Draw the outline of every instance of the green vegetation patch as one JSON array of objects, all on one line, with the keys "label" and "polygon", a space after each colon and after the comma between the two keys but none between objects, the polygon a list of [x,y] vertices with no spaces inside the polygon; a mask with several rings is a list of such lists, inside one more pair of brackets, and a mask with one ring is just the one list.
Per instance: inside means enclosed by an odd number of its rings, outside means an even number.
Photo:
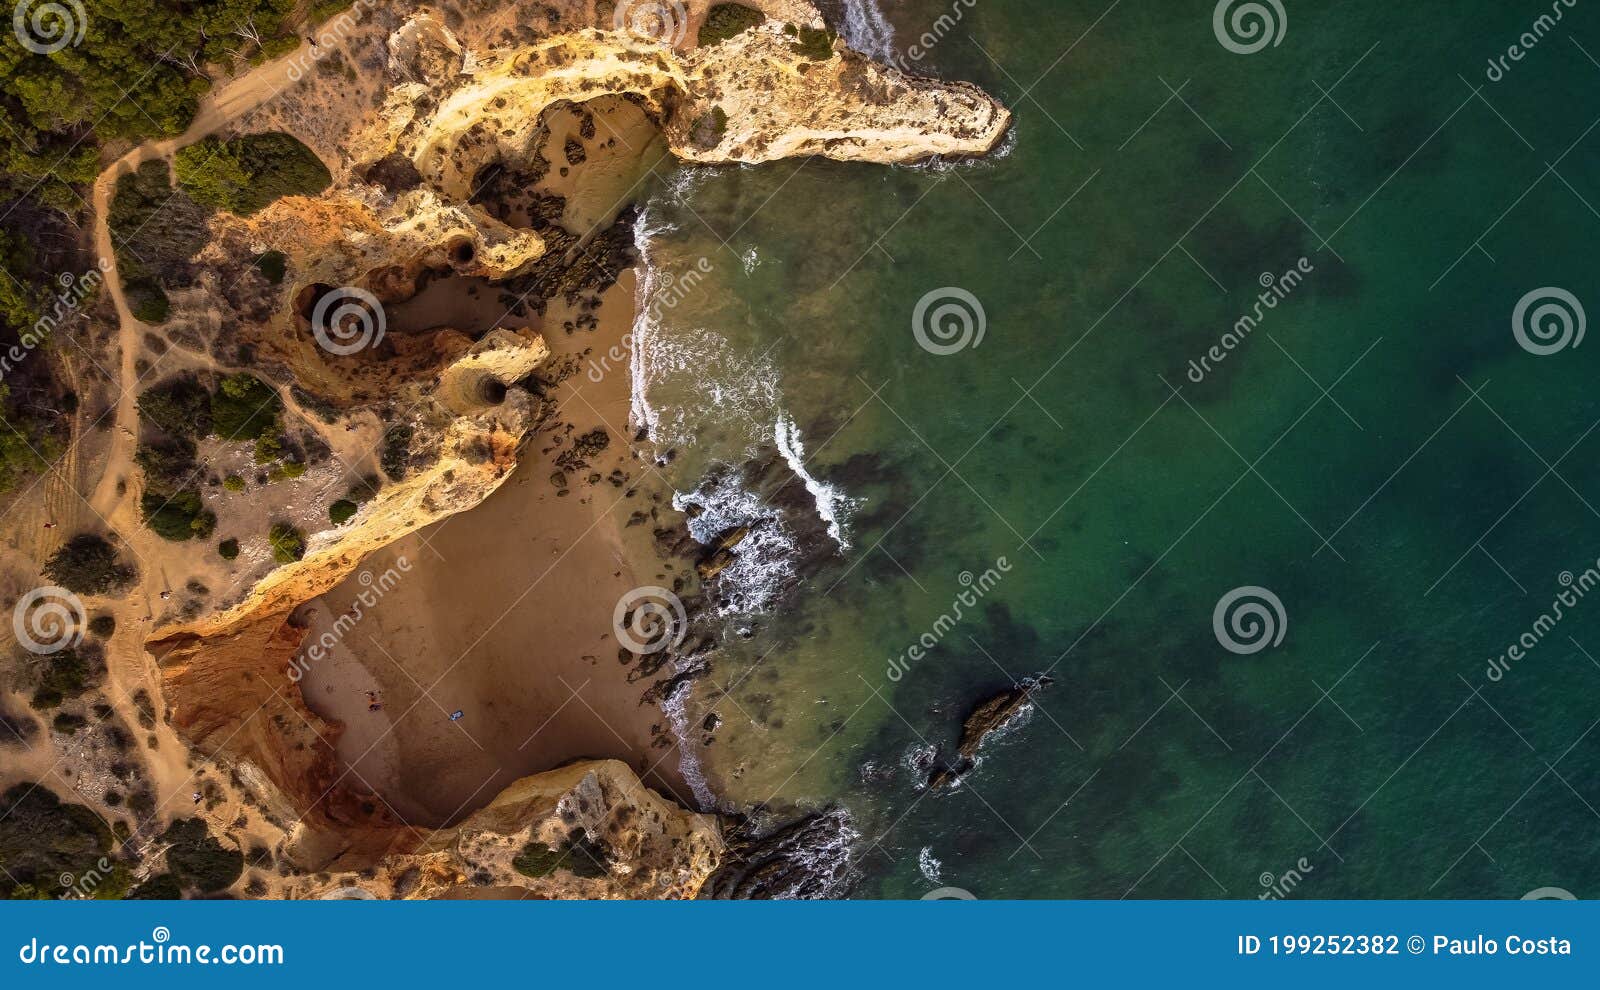
[{"label": "green vegetation patch", "polygon": [[263,253],[254,259],[254,267],[273,285],[281,284],[287,271],[287,259],[283,252],[273,250]]},{"label": "green vegetation patch", "polygon": [[214,434],[226,441],[257,440],[278,430],[282,403],[277,391],[249,373],[240,373],[223,379],[218,389],[210,398],[211,429]]},{"label": "green vegetation patch", "polygon": [[222,541],[218,544],[218,554],[225,560],[234,560],[239,556],[240,550],[240,546],[237,539],[230,538]]},{"label": "green vegetation patch", "polygon": [[586,833],[579,831],[560,846],[553,849],[540,842],[529,842],[512,861],[513,868],[525,876],[532,878],[547,877],[562,868],[581,878],[597,878],[607,875],[609,855],[603,845],[589,840]]},{"label": "green vegetation patch", "polygon": [[274,523],[269,531],[269,542],[274,560],[281,564],[287,564],[303,559],[306,547],[304,532],[286,523]]},{"label": "green vegetation patch", "polygon": [[347,499],[341,499],[331,504],[329,508],[329,517],[332,524],[337,526],[343,524],[353,517],[359,510],[356,503]]},{"label": "green vegetation patch", "polygon": [[145,524],[153,531],[166,540],[180,542],[195,538],[207,538],[215,529],[217,520],[214,512],[206,509],[199,493],[189,490],[182,490],[169,495],[147,490],[141,497],[141,507]]},{"label": "green vegetation patch", "polygon": [[409,468],[410,444],[413,437],[413,428],[408,424],[401,423],[391,428],[386,432],[380,457],[380,464],[384,472],[391,480],[400,481],[404,479]]},{"label": "green vegetation patch", "polygon": [[138,407],[142,418],[170,437],[198,438],[210,432],[212,399],[208,390],[192,375],[179,375],[165,380],[147,389],[139,396]]},{"label": "green vegetation patch", "polygon": [[170,844],[166,854],[168,869],[182,886],[192,887],[204,892],[215,892],[229,887],[241,876],[243,869],[243,854],[239,850],[226,848],[210,835],[204,820],[197,818],[175,820],[160,837],[162,841]]},{"label": "green vegetation patch", "polygon": [[758,26],[766,20],[765,15],[760,11],[739,3],[721,3],[711,7],[698,35],[698,45],[711,46],[738,35],[752,27]]},{"label": "green vegetation patch", "polygon": [[94,534],[81,534],[74,537],[51,557],[44,566],[44,574],[56,584],[79,594],[99,595],[112,593],[128,586],[136,576],[134,569],[120,561],[117,551],[106,539]]},{"label": "green vegetation patch", "polygon": [[253,214],[283,196],[319,194],[332,183],[328,169],[310,149],[289,134],[271,133],[245,136],[226,140],[210,137],[179,150],[173,162],[178,186],[197,203],[241,215]]},{"label": "green vegetation patch", "polygon": [[97,645],[80,644],[39,658],[34,673],[36,680],[34,693],[30,702],[33,708],[40,711],[53,710],[68,700],[81,696],[97,684],[104,670]]},{"label": "green vegetation patch", "polygon": [[[126,872],[124,868],[119,884],[118,870],[101,861],[110,858],[115,840],[109,828],[85,806],[63,803],[47,787],[24,783],[13,786],[0,797],[0,864],[6,869],[0,875],[0,890],[10,899],[33,899],[57,897],[74,888],[81,890],[97,898],[118,898],[126,888]],[[73,877],[73,887],[63,887],[62,878]]]},{"label": "green vegetation patch", "polygon": [[834,53],[833,47],[837,37],[835,33],[825,28],[815,28],[802,26],[786,25],[785,32],[793,37],[791,47],[794,52],[812,61],[825,61],[831,59]]}]

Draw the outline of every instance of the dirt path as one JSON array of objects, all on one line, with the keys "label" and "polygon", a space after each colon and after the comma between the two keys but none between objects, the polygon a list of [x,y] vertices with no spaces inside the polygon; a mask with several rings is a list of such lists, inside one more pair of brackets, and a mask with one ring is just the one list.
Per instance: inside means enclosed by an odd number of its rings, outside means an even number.
[{"label": "dirt path", "polygon": [[92,200],[94,219],[94,249],[97,256],[108,261],[107,286],[119,323],[119,388],[112,445],[102,474],[89,503],[102,518],[110,519],[126,506],[136,505],[140,490],[133,459],[138,437],[137,401],[139,380],[136,364],[144,335],[151,329],[132,315],[121,283],[109,220],[110,205],[118,179],[146,162],[168,156],[241,120],[299,81],[295,69],[308,63],[308,45],[303,43],[294,52],[256,68],[219,86],[203,99],[190,126],[178,137],[147,142],[126,153],[106,168],[95,181]]}]

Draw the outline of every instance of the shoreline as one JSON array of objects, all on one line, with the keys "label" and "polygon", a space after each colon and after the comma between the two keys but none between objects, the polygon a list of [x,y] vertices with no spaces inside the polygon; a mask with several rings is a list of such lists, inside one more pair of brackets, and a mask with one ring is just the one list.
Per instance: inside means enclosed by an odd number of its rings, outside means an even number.
[{"label": "shoreline", "polygon": [[[619,659],[612,610],[631,590],[672,581],[671,566],[655,552],[648,526],[628,525],[633,514],[671,503],[659,482],[643,476],[627,430],[631,377],[624,366],[594,381],[580,371],[587,357],[619,344],[636,320],[636,269],[629,269],[602,293],[592,332],[562,332],[565,305],[551,305],[544,332],[552,347],[552,365],[572,371],[549,395],[558,410],[526,442],[513,475],[481,505],[402,538],[369,557],[355,575],[305,607],[309,643],[330,632],[339,640],[324,661],[308,668],[300,687],[315,712],[345,726],[336,751],[357,785],[378,793],[408,824],[438,827],[459,820],[515,779],[584,758],[619,758],[638,771],[646,784],[692,809],[701,804],[662,733],[676,733],[666,707],[641,703],[640,695],[675,672],[666,664],[653,677],[637,677]],[[598,430],[609,442],[577,472],[560,468],[556,460]],[[372,578],[397,572],[382,595],[373,596]],[[370,712],[370,690],[382,708]]]}]

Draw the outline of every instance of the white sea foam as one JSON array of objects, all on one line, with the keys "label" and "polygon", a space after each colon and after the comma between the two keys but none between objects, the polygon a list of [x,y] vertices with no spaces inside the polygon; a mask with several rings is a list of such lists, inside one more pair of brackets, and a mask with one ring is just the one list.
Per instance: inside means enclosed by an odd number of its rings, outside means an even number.
[{"label": "white sea foam", "polygon": [[850,48],[879,60],[888,62],[894,59],[894,31],[878,4],[877,0],[843,0],[843,21],[840,26],[845,42]]},{"label": "white sea foam", "polygon": [[941,871],[942,865],[941,861],[934,857],[930,846],[925,846],[920,850],[918,858],[918,866],[923,876],[929,883],[937,885],[941,882]]},{"label": "white sea foam", "polygon": [[781,413],[775,425],[774,436],[776,446],[795,475],[800,478],[815,501],[818,516],[827,524],[828,533],[842,550],[851,547],[845,533],[843,516],[859,504],[859,500],[842,494],[838,489],[815,478],[807,469],[804,462],[805,455],[801,433],[791,417]]},{"label": "white sea foam", "polygon": [[[678,748],[680,773],[690,788],[700,807],[708,809],[717,807],[717,799],[708,782],[691,727],[687,705],[693,692],[691,688],[685,687],[677,692],[674,696],[663,701],[660,707],[680,744]],[[674,660],[674,673],[682,672]]]},{"label": "white sea foam", "polygon": [[719,582],[721,615],[762,613],[770,609],[784,589],[797,576],[798,544],[776,508],[766,504],[762,498],[742,485],[735,475],[730,473],[718,475],[695,492],[675,494],[673,506],[680,511],[698,510],[688,523],[691,536],[702,545],[710,545],[727,532],[746,525],[750,533],[734,550],[734,562],[724,569]]}]

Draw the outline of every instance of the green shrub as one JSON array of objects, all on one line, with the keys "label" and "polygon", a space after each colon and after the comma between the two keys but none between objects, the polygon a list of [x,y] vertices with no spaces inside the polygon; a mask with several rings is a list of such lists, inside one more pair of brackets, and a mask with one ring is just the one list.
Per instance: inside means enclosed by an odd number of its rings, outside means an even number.
[{"label": "green shrub", "polygon": [[51,557],[44,566],[44,574],[56,584],[80,594],[108,594],[122,589],[132,582],[136,575],[134,569],[120,562],[115,548],[102,537],[92,534],[81,534],[74,537]]},{"label": "green shrub", "polygon": [[298,529],[286,523],[274,523],[269,531],[269,542],[274,560],[281,564],[287,564],[303,559],[305,551],[305,534]]},{"label": "green shrub", "polygon": [[108,639],[115,633],[116,621],[112,615],[102,614],[91,619],[88,625],[89,631],[94,635],[102,639]]},{"label": "green shrub", "polygon": [[588,840],[586,833],[578,832],[559,847],[553,849],[538,841],[530,841],[512,861],[513,868],[524,875],[535,879],[548,876],[560,869],[565,869],[579,877],[596,878],[608,875],[608,854],[603,846]]},{"label": "green shrub", "polygon": [[[60,880],[66,875],[86,884],[90,876],[100,876],[100,860],[111,857],[114,841],[111,832],[96,814],[82,805],[62,803],[48,787],[21,782],[0,795],[0,861],[6,869],[0,875],[0,891],[11,898],[52,897],[67,893]],[[119,897],[126,890],[125,873],[120,885],[114,872],[92,889],[95,898]]]},{"label": "green shrub", "polygon": [[30,704],[36,711],[47,711],[56,708],[66,701],[79,697],[97,684],[104,672],[98,646],[80,644],[40,658],[40,667],[37,672],[37,683]]},{"label": "green shrub", "polygon": [[81,715],[63,712],[56,715],[52,722],[52,727],[56,732],[71,735],[87,725],[87,720]]},{"label": "green shrub", "polygon": [[130,283],[125,288],[125,296],[132,315],[139,322],[153,326],[162,324],[170,317],[171,309],[170,301],[162,287],[152,280],[145,279]]},{"label": "green shrub", "polygon": [[206,538],[213,532],[217,521],[214,513],[205,508],[200,495],[193,491],[183,490],[169,496],[156,491],[146,491],[141,497],[141,506],[146,526],[168,541],[181,542],[197,537]]},{"label": "green shrub", "polygon": [[151,878],[133,890],[126,896],[125,900],[182,900],[182,886],[176,877],[169,873],[164,873]]},{"label": "green shrub", "polygon": [[256,440],[277,430],[282,404],[277,391],[249,373],[241,373],[222,379],[218,389],[210,398],[211,429],[214,434],[226,441]]},{"label": "green shrub", "polygon": [[194,887],[203,892],[215,892],[229,887],[241,876],[243,869],[243,854],[239,850],[226,848],[210,835],[205,822],[200,818],[176,819],[161,836],[162,841],[170,844],[166,853],[168,869],[183,886]]},{"label": "green shrub", "polygon": [[242,215],[253,214],[283,196],[318,194],[332,182],[328,169],[309,148],[288,134],[272,133],[243,136],[225,141],[211,136],[178,151],[173,163],[179,187],[198,203]]},{"label": "green shrub", "polygon": [[711,46],[733,37],[764,22],[766,16],[760,11],[739,3],[720,3],[711,7],[698,35],[698,45]]},{"label": "green shrub", "polygon": [[143,419],[170,437],[194,439],[211,432],[211,396],[203,385],[192,375],[179,375],[167,379],[147,389],[138,398],[138,408]]},{"label": "green shrub", "polygon": [[827,29],[799,26],[792,33],[796,39],[791,45],[793,52],[813,61],[826,61],[833,57],[833,45],[838,35]]},{"label": "green shrub", "polygon": [[218,552],[221,557],[226,560],[234,560],[239,556],[240,550],[240,546],[237,539],[229,538],[220,542],[218,546]]},{"label": "green shrub", "polygon": [[329,518],[333,525],[342,525],[354,516],[358,511],[357,504],[347,499],[341,499],[331,504],[329,508]]},{"label": "green shrub", "polygon": [[197,449],[195,442],[187,437],[177,437],[140,444],[135,455],[135,462],[145,473],[147,483],[159,487],[173,488],[183,486],[193,479],[198,470]]},{"label": "green shrub", "polygon": [[282,470],[285,477],[290,478],[297,478],[303,476],[307,470],[307,465],[301,461],[287,461],[282,465]]},{"label": "green shrub", "polygon": [[409,465],[409,454],[413,431],[411,425],[402,423],[391,428],[386,432],[380,459],[380,464],[385,474],[392,480],[399,481],[404,479]]},{"label": "green shrub", "polygon": [[222,483],[225,490],[236,493],[245,491],[247,486],[245,480],[240,476],[236,474],[230,474],[224,478]]},{"label": "green shrub", "polygon": [[281,251],[268,251],[258,256],[254,261],[255,268],[273,285],[281,284],[286,274],[286,256]]}]

